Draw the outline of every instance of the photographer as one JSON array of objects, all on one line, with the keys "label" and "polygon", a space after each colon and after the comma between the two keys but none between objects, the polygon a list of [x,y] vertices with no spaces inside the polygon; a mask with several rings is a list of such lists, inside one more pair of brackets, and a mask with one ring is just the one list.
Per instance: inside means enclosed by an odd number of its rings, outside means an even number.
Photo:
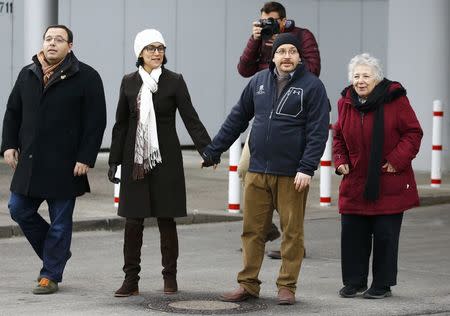
[{"label": "photographer", "polygon": [[317,43],[314,36],[308,29],[296,27],[294,21],[286,19],[286,11],[283,5],[277,2],[267,2],[261,9],[261,17],[259,21],[253,22],[252,34],[250,37],[237,66],[239,74],[245,77],[250,77],[259,71],[267,68],[271,59],[271,51],[274,38],[279,33],[291,33],[298,38],[301,44],[301,58],[302,62],[310,72],[318,77],[320,74],[320,55]]}]

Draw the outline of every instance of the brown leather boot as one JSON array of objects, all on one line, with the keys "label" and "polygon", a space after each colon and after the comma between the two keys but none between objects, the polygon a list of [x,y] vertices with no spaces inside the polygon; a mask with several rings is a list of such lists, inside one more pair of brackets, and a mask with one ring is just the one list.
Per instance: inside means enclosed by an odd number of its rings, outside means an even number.
[{"label": "brown leather boot", "polygon": [[177,293],[178,289],[177,282],[175,278],[171,279],[164,279],[164,294],[173,294]]},{"label": "brown leather boot", "polygon": [[160,245],[162,257],[162,264],[163,268],[162,273],[164,281],[164,294],[172,294],[177,293],[178,289],[176,277],[177,271],[177,260],[179,251],[178,248],[178,240],[176,227],[176,223],[173,218],[158,218],[158,225],[160,233]]},{"label": "brown leather boot", "polygon": [[124,235],[124,245],[123,249],[124,257],[124,263],[123,270],[125,273],[125,278],[121,287],[114,294],[115,297],[127,297],[133,295],[138,295],[139,293],[138,283],[140,278],[139,273],[141,269],[140,265],[141,259],[141,252],[143,232],[144,227],[143,224],[144,219],[139,219],[127,218],[126,221]]}]

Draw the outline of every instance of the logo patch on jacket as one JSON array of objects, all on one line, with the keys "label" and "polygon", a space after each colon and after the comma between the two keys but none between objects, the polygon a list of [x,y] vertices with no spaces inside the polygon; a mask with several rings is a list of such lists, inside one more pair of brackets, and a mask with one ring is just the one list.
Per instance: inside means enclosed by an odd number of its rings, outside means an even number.
[{"label": "logo patch on jacket", "polygon": [[285,93],[281,99],[276,109],[276,114],[284,116],[297,117],[303,110],[303,88],[290,87]]},{"label": "logo patch on jacket", "polygon": [[264,85],[260,85],[256,93],[258,95],[260,95],[265,94],[264,87]]}]

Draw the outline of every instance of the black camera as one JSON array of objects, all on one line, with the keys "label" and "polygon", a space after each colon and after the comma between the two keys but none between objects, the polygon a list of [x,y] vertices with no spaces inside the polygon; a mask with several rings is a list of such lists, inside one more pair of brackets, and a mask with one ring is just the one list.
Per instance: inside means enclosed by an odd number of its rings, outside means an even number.
[{"label": "black camera", "polygon": [[261,29],[262,27],[261,33],[261,37],[263,40],[267,40],[271,38],[275,34],[281,33],[280,32],[280,28],[279,24],[275,19],[270,17],[271,18],[265,19],[260,19],[259,21]]},{"label": "black camera", "polygon": [[[260,19],[259,22],[261,29],[262,27],[261,33],[261,37],[263,40],[267,40],[271,39],[273,35],[278,34],[281,32],[280,26],[278,22],[278,21],[271,17],[267,19]],[[292,20],[285,20],[284,31],[282,32],[288,32],[292,31],[295,27],[295,22]]]}]

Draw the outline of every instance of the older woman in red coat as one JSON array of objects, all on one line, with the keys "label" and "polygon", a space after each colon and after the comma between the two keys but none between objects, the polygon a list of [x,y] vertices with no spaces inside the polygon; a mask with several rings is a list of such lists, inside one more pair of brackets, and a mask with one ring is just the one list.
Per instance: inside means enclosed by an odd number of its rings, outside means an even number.
[{"label": "older woman in red coat", "polygon": [[[339,190],[339,211],[341,215],[341,256],[343,287],[338,293],[343,297],[354,297],[360,292],[366,298],[382,298],[391,296],[390,287],[396,285],[399,235],[404,211],[419,205],[418,193],[411,163],[419,150],[423,132],[401,84],[384,78],[380,65],[377,59],[366,53],[354,57],[349,64],[349,80],[351,85],[345,88],[338,103],[338,119],[334,127],[333,155],[337,174],[344,175]],[[372,281],[371,286],[367,291],[369,260],[373,247]]]}]

